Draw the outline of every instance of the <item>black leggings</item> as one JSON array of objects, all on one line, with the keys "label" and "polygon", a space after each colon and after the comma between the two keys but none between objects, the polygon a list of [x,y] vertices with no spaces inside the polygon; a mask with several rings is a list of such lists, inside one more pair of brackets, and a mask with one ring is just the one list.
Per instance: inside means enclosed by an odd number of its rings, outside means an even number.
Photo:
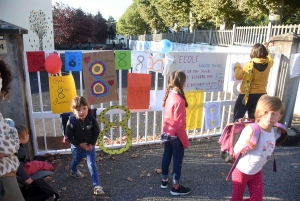
[{"label": "black leggings", "polygon": [[234,122],[238,121],[238,119],[243,118],[246,112],[248,113],[248,118],[256,119],[255,118],[255,111],[257,103],[259,99],[263,94],[249,94],[249,98],[247,103],[245,106],[242,101],[245,95],[246,94],[239,94],[237,99],[235,103],[234,110]]}]

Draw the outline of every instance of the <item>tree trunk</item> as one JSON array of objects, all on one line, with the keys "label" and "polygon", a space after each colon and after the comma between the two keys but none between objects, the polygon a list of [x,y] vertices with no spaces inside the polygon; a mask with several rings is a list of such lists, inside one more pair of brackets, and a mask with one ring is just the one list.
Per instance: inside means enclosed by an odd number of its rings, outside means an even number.
[{"label": "tree trunk", "polygon": [[269,23],[270,21],[272,25],[280,25],[282,20],[284,9],[284,0],[275,0],[277,1],[276,5],[278,5],[274,8],[270,8],[269,13]]},{"label": "tree trunk", "polygon": [[43,50],[43,38],[41,36],[39,39],[39,50]]}]

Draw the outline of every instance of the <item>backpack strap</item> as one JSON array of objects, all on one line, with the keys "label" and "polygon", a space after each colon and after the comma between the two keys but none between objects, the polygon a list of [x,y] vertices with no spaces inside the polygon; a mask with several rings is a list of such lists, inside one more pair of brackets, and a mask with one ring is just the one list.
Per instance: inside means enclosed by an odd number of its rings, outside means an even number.
[{"label": "backpack strap", "polygon": [[237,156],[235,161],[232,166],[227,176],[226,180],[229,180],[229,176],[230,177],[238,162],[242,155],[251,150],[254,149],[258,142],[260,137],[261,132],[260,128],[257,123],[250,123],[252,124],[248,124],[252,127],[253,132],[250,139],[247,142],[243,149],[239,152],[234,155]]}]

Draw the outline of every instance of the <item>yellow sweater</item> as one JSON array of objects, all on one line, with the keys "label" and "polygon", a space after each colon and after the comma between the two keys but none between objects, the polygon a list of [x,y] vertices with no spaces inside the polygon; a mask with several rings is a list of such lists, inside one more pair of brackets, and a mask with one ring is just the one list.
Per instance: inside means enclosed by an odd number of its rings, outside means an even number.
[{"label": "yellow sweater", "polygon": [[[270,70],[274,63],[272,58],[270,54],[269,53],[266,59],[257,58],[253,58],[248,62],[241,68],[241,65],[238,63],[235,64],[234,71],[234,75],[237,81],[238,80],[242,80],[243,78],[243,74],[247,72],[246,68],[247,69],[249,65],[253,65],[253,61],[255,63],[265,64],[268,63],[267,68],[263,71],[261,72],[256,69],[253,66],[253,75],[251,83],[251,87],[249,93],[250,94],[256,94],[267,93],[266,88],[268,82],[268,78]],[[243,81],[240,87],[240,94],[244,94],[246,93],[245,88],[246,88],[245,84],[246,80],[243,80]]]}]

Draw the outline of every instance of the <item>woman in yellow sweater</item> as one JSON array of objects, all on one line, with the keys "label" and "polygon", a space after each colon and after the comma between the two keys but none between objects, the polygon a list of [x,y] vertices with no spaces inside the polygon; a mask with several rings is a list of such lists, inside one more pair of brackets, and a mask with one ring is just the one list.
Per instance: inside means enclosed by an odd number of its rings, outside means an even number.
[{"label": "woman in yellow sweater", "polygon": [[240,93],[236,101],[234,108],[234,122],[238,121],[239,118],[243,118],[246,112],[248,113],[248,117],[254,119],[254,115],[257,102],[261,96],[267,93],[266,88],[268,82],[268,78],[270,70],[273,65],[273,60],[267,49],[263,44],[257,43],[252,48],[250,56],[251,60],[242,67],[239,63],[236,63],[234,69],[234,75],[237,80],[242,80],[242,83],[240,87]]}]

